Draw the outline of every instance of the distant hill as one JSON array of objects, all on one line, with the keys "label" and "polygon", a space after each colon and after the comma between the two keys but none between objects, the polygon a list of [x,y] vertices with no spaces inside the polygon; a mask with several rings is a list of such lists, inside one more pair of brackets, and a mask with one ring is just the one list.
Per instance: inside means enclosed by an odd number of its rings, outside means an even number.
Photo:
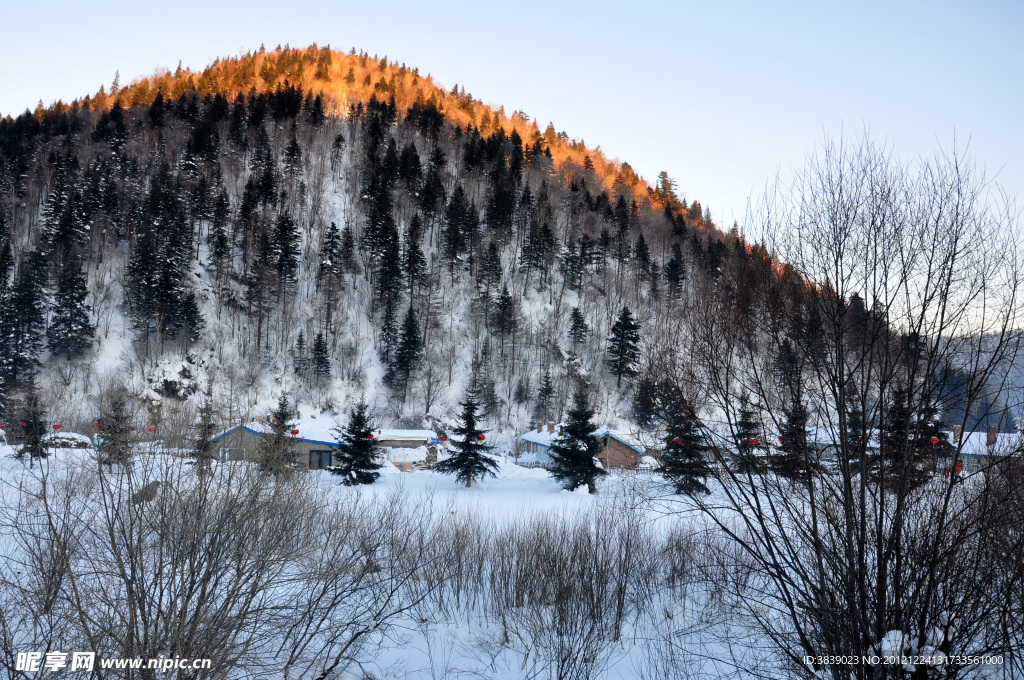
[{"label": "distant hill", "polygon": [[[208,391],[226,422],[265,412],[284,393],[306,411],[343,407],[364,393],[384,421],[416,425],[449,415],[467,388],[478,391],[493,427],[524,428],[535,420],[558,420],[578,378],[592,385],[608,425],[628,426],[633,417],[630,377],[646,352],[670,342],[687,310],[708,294],[719,296],[742,287],[747,267],[768,257],[735,233],[721,234],[697,201],[681,200],[666,173],[651,187],[629,167],[523,114],[488,107],[454,85],[449,92],[405,64],[312,46],[218,60],[200,73],[179,69],[0,122],[0,309],[3,399],[9,405],[24,388],[37,383],[66,422],[91,423],[99,396],[111,384],[125,379],[156,419],[177,403],[194,405]],[[640,345],[621,361],[609,355],[609,338],[625,307],[639,326]]]}]

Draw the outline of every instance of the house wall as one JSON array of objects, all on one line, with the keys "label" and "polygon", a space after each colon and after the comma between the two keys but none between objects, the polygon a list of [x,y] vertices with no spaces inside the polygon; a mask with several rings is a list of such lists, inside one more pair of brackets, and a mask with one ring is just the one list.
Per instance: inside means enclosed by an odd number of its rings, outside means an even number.
[{"label": "house wall", "polygon": [[[219,458],[223,461],[235,460],[258,461],[259,454],[262,437],[243,428],[240,428],[221,437],[215,442],[218,447]],[[292,441],[291,448],[295,453],[295,465],[301,468],[309,467],[314,469],[327,467],[333,464],[332,460],[333,454],[337,447],[314,442],[298,441]]]},{"label": "house wall", "polygon": [[599,460],[606,469],[613,468],[636,467],[642,455],[634,449],[611,436],[605,435],[599,439],[600,448],[598,456]]}]

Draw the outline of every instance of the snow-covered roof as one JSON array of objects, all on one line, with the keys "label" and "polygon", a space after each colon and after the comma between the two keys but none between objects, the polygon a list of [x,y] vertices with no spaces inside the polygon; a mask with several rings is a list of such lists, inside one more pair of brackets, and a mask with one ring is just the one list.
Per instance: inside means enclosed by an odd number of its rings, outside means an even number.
[{"label": "snow-covered roof", "polygon": [[[290,422],[285,434],[302,442],[332,446],[336,446],[344,427],[332,417],[322,416],[296,419]],[[388,441],[422,441],[436,437],[435,433],[429,430],[395,429],[382,428],[374,431],[374,439]],[[272,433],[272,427],[267,423],[252,421],[231,429],[214,437],[215,441],[241,428],[259,436]],[[292,430],[298,430],[298,434],[292,435]]]},{"label": "snow-covered roof", "polygon": [[432,430],[412,429],[395,429],[383,428],[375,431],[374,435],[376,439],[388,441],[414,441],[429,440],[437,436]]},{"label": "snow-covered roof", "polygon": [[[600,439],[607,435],[615,439],[641,453],[648,448],[654,448],[657,443],[644,441],[639,437],[626,431],[598,428],[592,433],[596,438]],[[561,436],[562,425],[557,425],[554,433],[549,432],[547,426],[539,433],[534,428],[520,436],[523,441],[534,443],[544,447],[550,448],[553,440]]]},{"label": "snow-covered roof", "polygon": [[629,432],[618,430],[599,430],[594,433],[599,439],[606,435],[634,449],[639,453],[643,453],[649,445],[643,441],[637,436]]},{"label": "snow-covered roof", "polygon": [[561,425],[557,426],[554,433],[549,432],[546,424],[539,433],[536,429],[532,429],[521,436],[521,440],[534,443],[550,448],[552,440],[560,436],[559,432]]}]

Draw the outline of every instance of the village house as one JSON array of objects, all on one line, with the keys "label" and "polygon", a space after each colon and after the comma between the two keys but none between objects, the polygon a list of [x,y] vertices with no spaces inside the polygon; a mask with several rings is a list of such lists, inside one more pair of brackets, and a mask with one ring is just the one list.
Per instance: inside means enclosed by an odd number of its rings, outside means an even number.
[{"label": "village house", "polygon": [[[629,432],[599,428],[593,433],[598,440],[600,448],[598,459],[606,469],[619,468],[636,468],[646,456],[657,456],[657,449],[653,444],[644,442]],[[561,424],[537,422],[535,429],[520,436],[523,452],[518,459],[523,464],[533,464],[539,467],[547,468],[552,464],[551,447],[553,441],[561,436]]]},{"label": "village house", "polygon": [[[332,418],[313,416],[292,421],[285,435],[291,439],[291,447],[295,454],[295,464],[306,465],[311,469],[323,469],[337,464],[336,454],[343,427]],[[383,458],[404,470],[411,469],[410,459],[427,459],[427,446],[436,440],[436,434],[431,430],[385,429],[374,431],[374,442]],[[257,418],[252,421],[232,428],[216,436],[212,440],[217,447],[218,457],[223,461],[247,460],[254,461],[258,455],[261,439],[272,433],[272,427],[262,418]],[[392,451],[397,461],[391,461]]]}]

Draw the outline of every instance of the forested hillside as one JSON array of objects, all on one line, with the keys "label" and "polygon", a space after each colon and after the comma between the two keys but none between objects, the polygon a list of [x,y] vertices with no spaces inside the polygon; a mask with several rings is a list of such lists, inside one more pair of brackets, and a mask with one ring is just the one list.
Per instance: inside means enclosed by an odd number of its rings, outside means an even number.
[{"label": "forested hillside", "polygon": [[0,121],[0,343],[2,393],[5,405],[36,385],[65,422],[82,424],[95,418],[91,398],[125,375],[157,419],[162,406],[208,390],[226,422],[266,411],[283,392],[308,409],[341,408],[365,393],[386,420],[414,423],[448,414],[470,383],[481,393],[490,422],[500,428],[559,418],[578,376],[594,388],[605,416],[625,424],[631,416],[630,378],[639,367],[644,344],[671,340],[674,324],[699,288],[734,289],[751,254],[740,237],[720,234],[698,202],[681,200],[665,173],[652,188],[631,170],[548,125],[544,131],[521,110],[508,115],[476,100],[455,85],[448,92],[406,65],[314,47],[301,50],[284,48],[216,62],[202,72],[160,73],[139,82]]}]

